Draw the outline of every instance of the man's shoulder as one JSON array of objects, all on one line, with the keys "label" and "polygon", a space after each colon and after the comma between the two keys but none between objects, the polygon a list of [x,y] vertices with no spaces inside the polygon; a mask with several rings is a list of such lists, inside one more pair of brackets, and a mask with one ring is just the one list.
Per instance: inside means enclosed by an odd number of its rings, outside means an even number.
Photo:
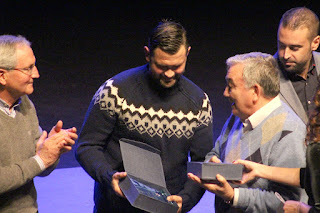
[{"label": "man's shoulder", "polygon": [[147,69],[147,65],[142,65],[144,66],[141,66],[129,69],[121,72],[115,75],[109,79],[104,82],[100,87],[97,92],[101,92],[108,88],[114,87],[119,88],[125,89],[128,88],[130,89],[141,82],[142,76],[146,73]]},{"label": "man's shoulder", "polygon": [[313,52],[313,56],[319,58],[320,58],[320,52],[314,51]]},{"label": "man's shoulder", "polygon": [[20,99],[20,107],[28,107],[26,108],[34,107],[34,104],[33,103],[27,95],[23,95]]},{"label": "man's shoulder", "polygon": [[[313,51],[313,55],[314,61],[316,65],[317,70],[320,69],[319,66],[320,68],[320,52]],[[319,71],[318,72],[319,74]]]},{"label": "man's shoulder", "polygon": [[137,80],[136,79],[141,77],[141,75],[147,71],[147,65],[142,65],[144,66],[141,66],[129,69],[121,72],[111,78],[114,81],[118,83],[128,83],[133,80]]},{"label": "man's shoulder", "polygon": [[278,115],[281,114],[285,115],[284,118],[284,125],[291,126],[293,126],[301,128],[305,128],[306,126],[299,116],[293,111],[291,107],[289,107],[286,103],[281,100],[281,104],[279,108],[275,110],[274,115]]},{"label": "man's shoulder", "polygon": [[197,85],[185,76],[181,76],[180,84],[182,89],[188,94],[193,97],[201,97],[202,100],[205,95],[205,92]]}]

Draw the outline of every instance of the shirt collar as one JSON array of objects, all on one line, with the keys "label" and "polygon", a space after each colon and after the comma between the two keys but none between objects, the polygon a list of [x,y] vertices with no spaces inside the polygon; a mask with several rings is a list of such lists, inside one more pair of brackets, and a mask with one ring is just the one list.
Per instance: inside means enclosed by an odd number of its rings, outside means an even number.
[{"label": "shirt collar", "polygon": [[15,117],[16,113],[15,109],[19,106],[21,102],[21,98],[18,99],[13,105],[11,110],[10,111],[10,106],[2,99],[0,97],[0,110],[2,111],[11,117]]},{"label": "shirt collar", "polygon": [[272,111],[281,106],[281,101],[279,95],[276,96],[276,97],[272,99],[272,100],[257,111],[245,120],[244,124],[243,122],[244,127],[244,131],[248,130],[253,129],[259,125],[267,116],[269,116]]}]

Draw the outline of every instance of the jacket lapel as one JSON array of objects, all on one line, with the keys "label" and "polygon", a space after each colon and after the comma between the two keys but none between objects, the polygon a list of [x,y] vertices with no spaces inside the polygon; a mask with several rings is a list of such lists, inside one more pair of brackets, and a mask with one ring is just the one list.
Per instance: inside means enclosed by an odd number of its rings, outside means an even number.
[{"label": "jacket lapel", "polygon": [[280,72],[280,98],[293,109],[293,110],[303,121],[306,125],[308,122],[308,117],[301,103],[290,80],[286,79],[283,74],[284,73]]}]

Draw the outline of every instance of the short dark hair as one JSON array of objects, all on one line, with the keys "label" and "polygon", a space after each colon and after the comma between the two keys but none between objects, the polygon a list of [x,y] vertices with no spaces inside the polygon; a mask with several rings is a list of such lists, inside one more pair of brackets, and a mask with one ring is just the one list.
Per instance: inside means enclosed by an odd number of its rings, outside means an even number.
[{"label": "short dark hair", "polygon": [[181,46],[181,45],[185,45],[186,49],[187,47],[188,49],[189,45],[187,38],[187,33],[183,26],[179,23],[165,19],[163,19],[151,32],[148,38],[148,47],[150,51],[151,55],[153,52],[158,47],[163,51],[170,54],[174,54],[177,53]]},{"label": "short dark hair", "polygon": [[279,27],[281,26],[284,28],[288,28],[291,30],[295,30],[301,27],[304,27],[308,29],[310,33],[310,39],[312,40],[318,35],[319,31],[319,19],[317,15],[311,10],[305,7],[297,7],[289,10],[284,13],[280,21]]}]

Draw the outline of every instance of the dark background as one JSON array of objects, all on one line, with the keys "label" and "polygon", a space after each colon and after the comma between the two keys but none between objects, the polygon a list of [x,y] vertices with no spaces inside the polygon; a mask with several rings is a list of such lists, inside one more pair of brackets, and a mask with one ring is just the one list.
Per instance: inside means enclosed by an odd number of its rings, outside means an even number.
[{"label": "dark background", "polygon": [[[230,113],[230,107],[227,100],[222,95],[225,85],[225,61],[228,57],[241,53],[257,51],[273,54],[276,52],[276,34],[279,21],[283,13],[290,8],[298,6],[305,6],[311,9],[319,15],[320,1],[273,1],[249,1],[244,0],[234,1],[121,1],[114,2],[110,1],[34,1],[2,0],[0,4],[0,34],[21,34],[31,41],[34,52],[37,58],[37,66],[41,75],[40,79],[35,81],[35,91],[30,97],[36,106],[40,123],[43,129],[48,130],[61,118],[64,122],[64,128],[75,126],[80,130],[88,105],[95,92],[103,82],[119,72],[145,63],[143,48],[145,44],[147,33],[163,18],[168,18],[179,22],[186,28],[192,48],[189,56],[185,75],[201,87],[209,96],[213,105],[215,138],[217,137],[226,119]],[[71,152],[62,156],[58,168],[79,166],[73,157],[75,153]]]}]

